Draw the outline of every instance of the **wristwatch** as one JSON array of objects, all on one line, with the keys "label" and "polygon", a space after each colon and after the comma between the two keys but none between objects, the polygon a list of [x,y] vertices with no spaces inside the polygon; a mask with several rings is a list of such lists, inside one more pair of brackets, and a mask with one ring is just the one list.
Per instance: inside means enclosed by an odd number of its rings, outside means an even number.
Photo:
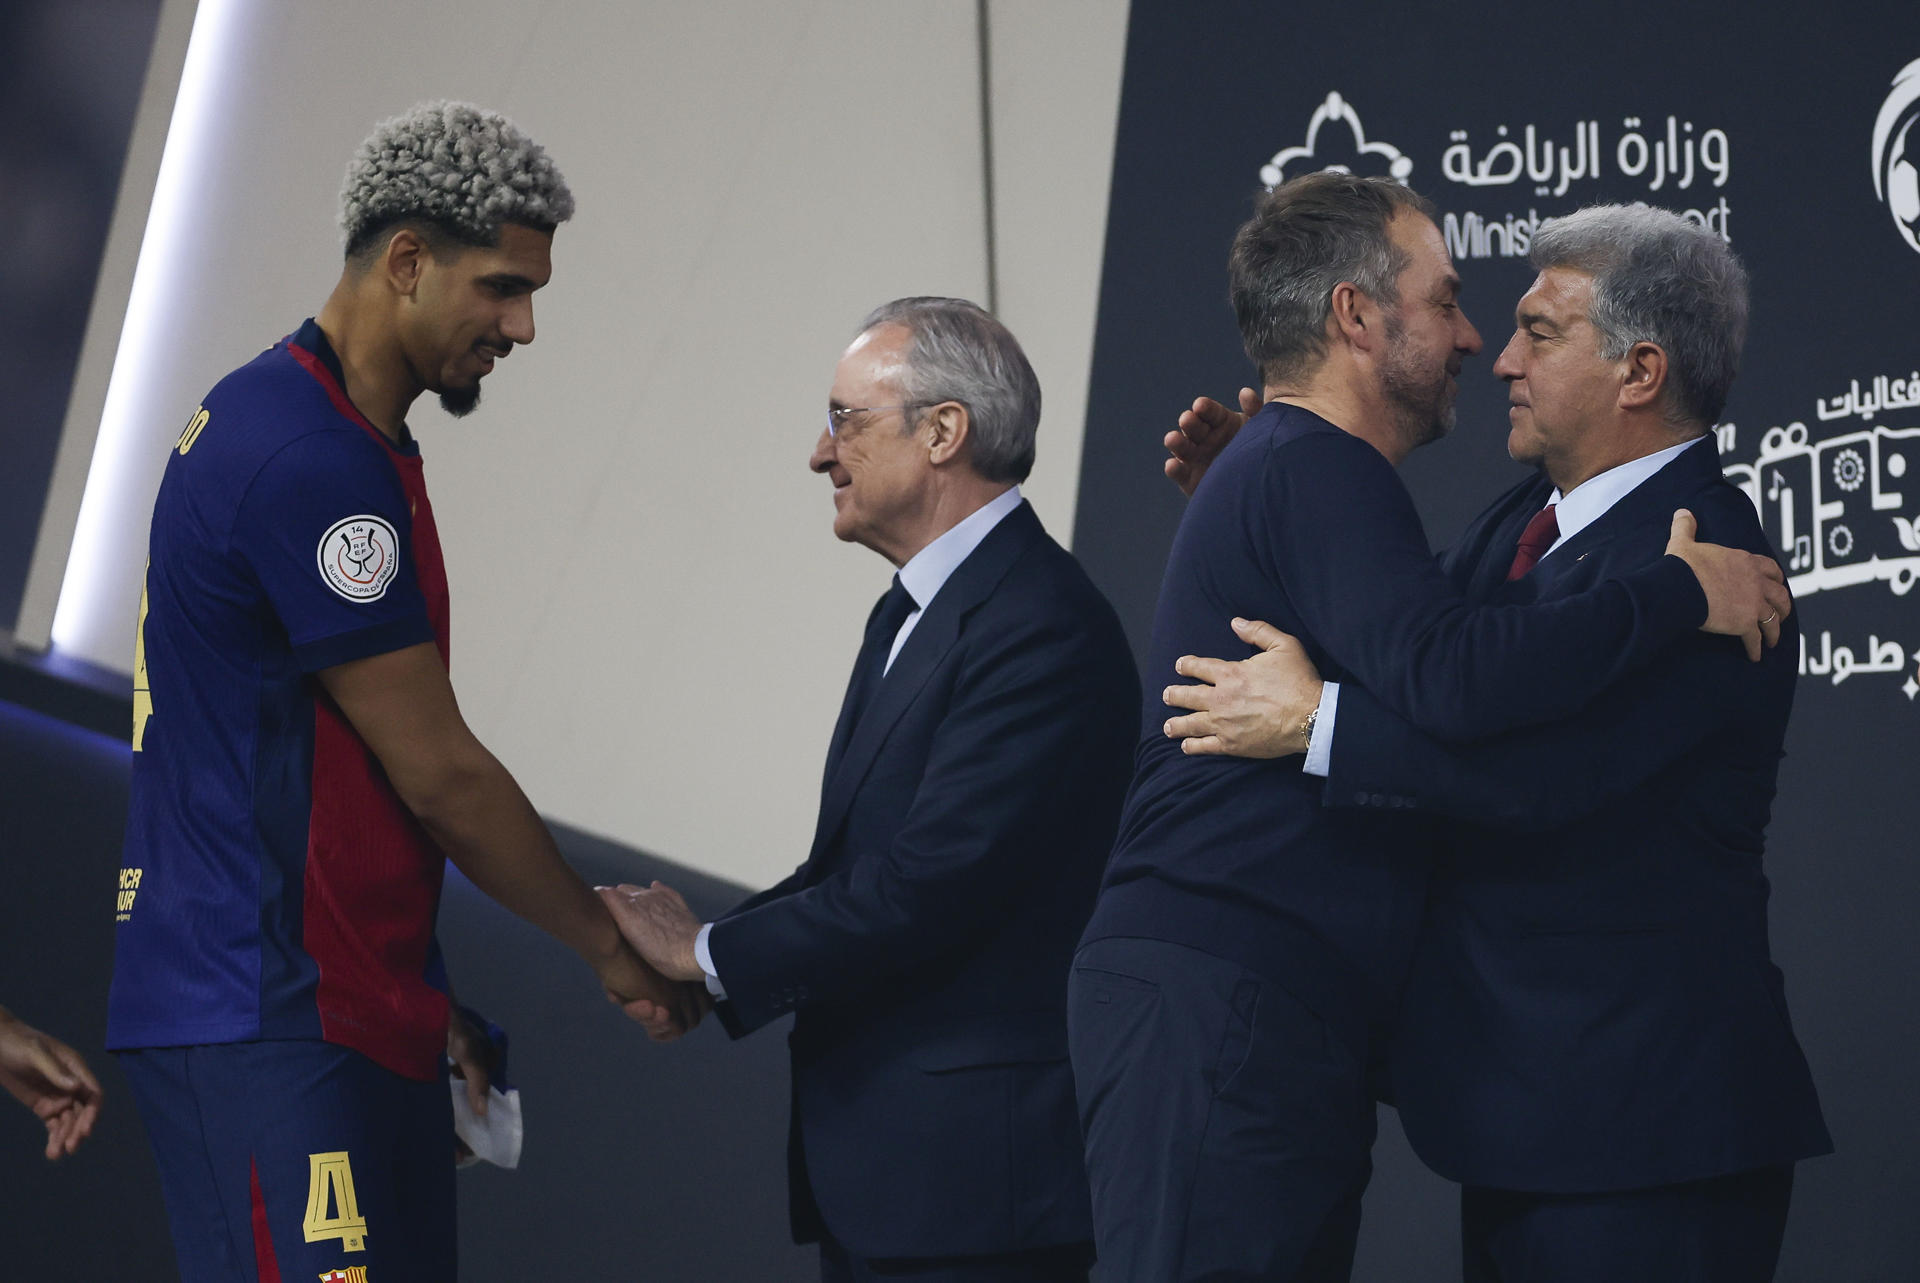
[{"label": "wristwatch", "polygon": [[1310,749],[1313,733],[1317,722],[1318,706],[1316,705],[1314,709],[1310,711],[1301,726],[1301,731],[1304,745]]}]

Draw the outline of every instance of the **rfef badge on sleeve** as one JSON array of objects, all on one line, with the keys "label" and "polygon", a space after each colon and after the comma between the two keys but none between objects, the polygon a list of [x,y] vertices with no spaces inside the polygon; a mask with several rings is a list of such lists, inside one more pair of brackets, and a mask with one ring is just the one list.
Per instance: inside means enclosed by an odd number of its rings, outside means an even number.
[{"label": "rfef badge on sleeve", "polygon": [[329,587],[340,596],[354,602],[374,601],[382,596],[393,579],[398,567],[398,540],[393,526],[383,518],[369,513],[341,519],[330,527],[320,541],[317,553],[318,568]]}]

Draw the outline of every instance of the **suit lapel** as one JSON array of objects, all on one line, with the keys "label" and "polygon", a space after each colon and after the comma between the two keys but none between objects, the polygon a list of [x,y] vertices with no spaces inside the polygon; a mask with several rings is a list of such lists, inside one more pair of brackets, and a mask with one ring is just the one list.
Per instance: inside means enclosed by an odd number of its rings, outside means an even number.
[{"label": "suit lapel", "polygon": [[967,617],[988,597],[1019,556],[1045,534],[1029,503],[1024,501],[999,523],[950,576],[923,613],[876,691],[871,693],[857,718],[850,715],[851,699],[843,703],[840,725],[836,726],[810,860],[817,861],[828,842],[839,830],[855,794],[892,729],[957,643]]},{"label": "suit lapel", "polygon": [[1654,522],[1669,523],[1674,510],[1688,505],[1692,497],[1721,477],[1717,452],[1711,433],[1675,457],[1540,562],[1533,576],[1542,579],[1539,591],[1543,596],[1556,580],[1570,573],[1574,564],[1624,534]]},{"label": "suit lapel", "polygon": [[1717,453],[1707,437],[1681,453],[1583,529],[1551,552],[1525,578],[1509,585],[1504,579],[1524,526],[1549,498],[1553,485],[1543,476],[1523,485],[1504,500],[1506,511],[1488,523],[1489,536],[1483,548],[1464,550],[1476,557],[1466,593],[1470,600],[1518,604],[1540,598],[1582,558],[1648,521],[1669,519],[1673,510],[1687,505],[1700,490],[1721,478]]},{"label": "suit lapel", "polygon": [[861,704],[861,682],[867,671],[870,651],[874,643],[871,633],[877,616],[883,608],[886,599],[884,594],[871,609],[863,634],[862,648],[858,653],[843,696],[843,701],[830,742],[822,785],[823,789],[833,776],[837,764],[844,753],[855,722],[855,711]]}]

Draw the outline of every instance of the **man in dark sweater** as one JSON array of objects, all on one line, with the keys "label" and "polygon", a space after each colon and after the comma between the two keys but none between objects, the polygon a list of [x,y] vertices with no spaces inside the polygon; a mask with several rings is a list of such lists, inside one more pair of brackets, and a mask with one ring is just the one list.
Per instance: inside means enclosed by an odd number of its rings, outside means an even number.
[{"label": "man in dark sweater", "polygon": [[1435,564],[1395,464],[1451,426],[1454,377],[1481,340],[1457,306],[1459,283],[1426,202],[1397,184],[1322,173],[1270,192],[1236,238],[1230,265],[1235,308],[1268,403],[1235,435],[1197,485],[1171,551],[1146,670],[1147,714],[1117,845],[1070,980],[1070,1030],[1103,1279],[1343,1279],[1349,1273],[1374,1124],[1369,1075],[1414,949],[1428,870],[1398,794],[1363,812],[1324,811],[1319,782],[1289,763],[1186,754],[1163,734],[1162,692],[1182,655],[1235,653],[1232,618],[1268,619],[1295,636],[1321,674],[1363,685],[1414,725],[1448,738],[1484,736],[1570,714],[1698,628],[1772,640],[1787,604],[1777,565],[1746,552],[1697,544],[1677,529],[1665,556],[1550,604],[1471,606]]}]

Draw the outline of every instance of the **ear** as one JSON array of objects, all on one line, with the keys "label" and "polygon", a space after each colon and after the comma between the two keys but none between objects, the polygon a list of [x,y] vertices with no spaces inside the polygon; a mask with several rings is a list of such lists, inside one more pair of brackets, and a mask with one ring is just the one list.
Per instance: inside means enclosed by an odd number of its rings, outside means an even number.
[{"label": "ear", "polygon": [[430,253],[424,240],[413,229],[402,227],[393,233],[380,260],[380,266],[390,287],[398,294],[410,297],[417,292]]},{"label": "ear", "polygon": [[1329,340],[1341,340],[1362,351],[1371,351],[1382,341],[1384,333],[1384,318],[1376,302],[1351,282],[1343,281],[1335,286],[1330,297]]},{"label": "ear", "polygon": [[970,441],[971,424],[969,410],[959,402],[947,401],[933,407],[924,426],[927,431],[931,463],[938,468],[961,458]]},{"label": "ear", "polygon": [[1645,409],[1659,406],[1664,397],[1668,371],[1668,356],[1660,346],[1647,340],[1633,345],[1621,360],[1621,386],[1617,405],[1623,409]]}]

